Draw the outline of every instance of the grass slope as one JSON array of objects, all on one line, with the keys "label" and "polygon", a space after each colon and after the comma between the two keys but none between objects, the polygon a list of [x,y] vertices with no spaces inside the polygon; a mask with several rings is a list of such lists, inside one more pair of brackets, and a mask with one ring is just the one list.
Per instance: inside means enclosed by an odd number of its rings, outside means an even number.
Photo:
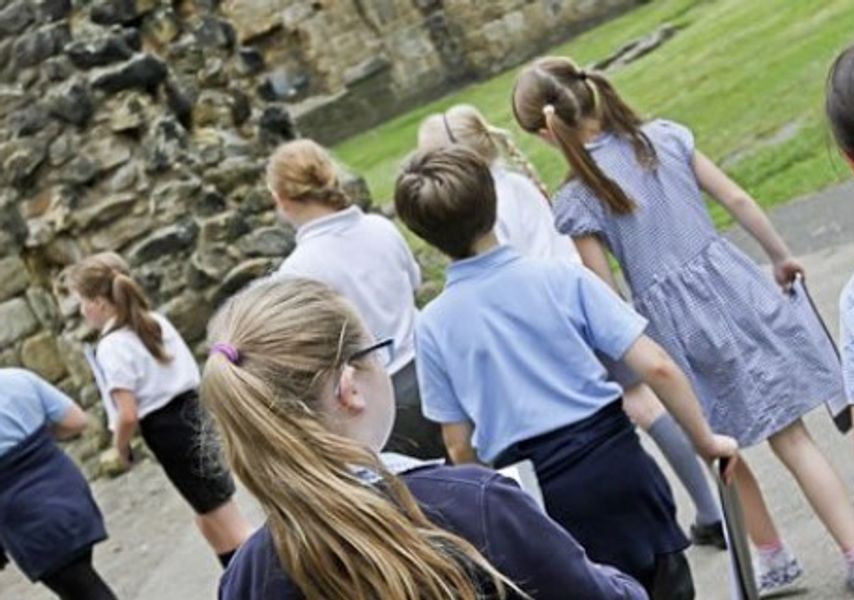
[{"label": "grass slope", "polygon": [[[766,207],[824,187],[847,177],[847,172],[831,148],[822,113],[823,86],[828,65],[839,50],[854,39],[854,0],[656,0],[553,49],[552,53],[571,56],[584,65],[605,56],[629,40],[652,31],[666,21],[681,28],[677,36],[655,52],[613,74],[615,84],[637,109],[650,116],[663,116],[688,124],[695,132],[698,146],[721,164]],[[334,152],[346,164],[366,178],[378,203],[389,202],[398,165],[414,145],[418,124],[428,114],[461,102],[476,104],[492,123],[509,128],[551,187],[559,183],[566,169],[557,154],[522,132],[514,124],[508,100],[516,68],[407,113],[338,145]],[[729,218],[716,206],[713,211],[717,224],[726,224]]]}]

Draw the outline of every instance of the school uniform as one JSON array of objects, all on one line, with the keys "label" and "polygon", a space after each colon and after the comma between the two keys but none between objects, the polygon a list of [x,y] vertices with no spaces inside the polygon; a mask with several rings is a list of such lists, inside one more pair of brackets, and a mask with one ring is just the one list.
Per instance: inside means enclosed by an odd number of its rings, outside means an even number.
[{"label": "school uniform", "polygon": [[571,237],[560,234],[554,226],[554,220],[549,201],[538,187],[526,176],[499,166],[493,166],[491,171],[495,185],[497,205],[495,232],[500,243],[512,246],[524,256],[561,259],[571,263],[579,264],[581,259]]},{"label": "school uniform", "polygon": [[651,458],[643,452],[633,427],[620,409],[622,391],[596,357],[596,350],[618,361],[643,333],[647,323],[586,268],[561,261],[525,258],[505,245],[481,255],[450,264],[444,292],[424,309],[416,329],[419,378],[425,416],[439,423],[472,422],[473,443],[481,460],[501,466],[523,459],[533,460],[541,486],[547,511],[581,543],[594,561],[612,565],[646,583],[650,581],[659,557],[680,552],[689,544],[675,521],[675,508],[667,482]]},{"label": "school uniform", "polygon": [[848,402],[854,402],[854,277],[852,277],[841,293],[839,304],[840,326],[840,348],[842,360],[842,366],[845,388],[845,397]]},{"label": "school uniform", "polygon": [[129,390],[136,398],[140,432],[146,444],[160,463],[172,483],[198,514],[205,514],[221,506],[231,498],[235,490],[232,478],[224,469],[212,463],[204,454],[199,439],[202,426],[202,413],[198,402],[197,389],[200,383],[200,374],[195,358],[173,325],[162,315],[149,313],[161,326],[165,353],[171,360],[161,363],[151,354],[134,331],[127,327],[111,331],[109,323],[105,329],[106,333],[98,342],[96,357],[99,377],[110,429],[114,431],[117,417],[115,405],[110,395],[117,390]]},{"label": "school uniform", "polygon": [[51,425],[62,421],[73,403],[66,395],[25,369],[0,369],[0,551],[4,549],[30,581],[41,581],[90,552],[93,546],[107,537],[102,516],[93,498],[87,482],[71,459],[59,449],[49,431]]},{"label": "school uniform", "polygon": [[604,173],[621,187],[637,206],[633,212],[623,215],[613,213],[579,180],[571,180],[558,191],[554,204],[556,226],[561,232],[575,237],[597,235],[616,257],[631,288],[635,309],[649,320],[648,334],[666,349],[690,379],[713,430],[734,437],[742,447],[753,445],[780,431],[825,401],[838,409],[845,401],[839,366],[804,295],[787,296],[759,266],[717,232],[710,217],[694,171],[694,137],[688,129],[671,121],[657,120],[645,124],[642,129],[657,151],[658,165],[650,170],[640,166],[631,142],[611,133],[604,133],[585,146]]},{"label": "school uniform", "polygon": [[[401,476],[428,518],[435,524],[464,538],[474,545],[492,565],[537,600],[580,598],[587,600],[646,599],[647,595],[639,584],[615,569],[592,563],[576,541],[542,512],[530,497],[509,480],[488,469],[476,466],[454,467],[432,464],[409,467]],[[251,536],[234,557],[220,582],[219,595],[220,600],[295,600],[304,598],[281,566],[269,528],[264,526]]]},{"label": "school uniform", "polygon": [[441,457],[444,451],[438,427],[422,418],[415,371],[413,332],[417,313],[414,296],[421,284],[420,269],[404,239],[393,223],[380,215],[366,214],[356,205],[330,215],[313,220],[298,228],[296,235],[296,248],[285,260],[272,278],[302,277],[325,283],[350,301],[376,339],[393,338],[393,357],[388,369],[394,388],[398,413],[388,449],[425,458]]}]

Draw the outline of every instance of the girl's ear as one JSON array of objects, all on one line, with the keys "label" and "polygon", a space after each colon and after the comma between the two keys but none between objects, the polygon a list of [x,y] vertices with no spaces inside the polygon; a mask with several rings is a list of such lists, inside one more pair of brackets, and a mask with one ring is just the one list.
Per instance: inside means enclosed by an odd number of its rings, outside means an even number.
[{"label": "girl's ear", "polygon": [[364,398],[359,392],[356,386],[355,377],[356,371],[354,367],[350,365],[345,365],[338,382],[338,396],[336,400],[338,406],[346,411],[354,413],[361,413],[365,408],[365,403]]}]

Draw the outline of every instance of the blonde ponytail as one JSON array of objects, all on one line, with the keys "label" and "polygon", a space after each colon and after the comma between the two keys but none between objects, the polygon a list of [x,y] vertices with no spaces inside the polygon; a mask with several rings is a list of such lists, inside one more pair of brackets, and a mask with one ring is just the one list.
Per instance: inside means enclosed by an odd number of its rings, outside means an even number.
[{"label": "blonde ponytail", "polygon": [[505,155],[521,170],[524,175],[530,179],[541,192],[548,201],[550,198],[548,188],[539,176],[534,166],[518,147],[513,140],[509,132],[505,130],[491,126],[489,126],[487,130],[494,142],[503,149]]},{"label": "blonde ponytail", "polygon": [[[307,599],[346,598],[356,600],[433,600],[446,599],[477,600],[489,594],[505,599],[507,589],[517,590],[487,562],[469,542],[434,525],[424,515],[408,488],[380,464],[375,452],[329,430],[318,403],[348,359],[365,341],[366,335],[352,308],[331,290],[317,283],[297,279],[258,285],[230,300],[210,324],[210,338],[235,349],[232,357],[214,352],[205,365],[201,388],[201,400],[210,411],[221,434],[226,455],[232,470],[263,506],[279,559],[289,577]],[[359,473],[374,473],[377,482],[367,482]]]}]

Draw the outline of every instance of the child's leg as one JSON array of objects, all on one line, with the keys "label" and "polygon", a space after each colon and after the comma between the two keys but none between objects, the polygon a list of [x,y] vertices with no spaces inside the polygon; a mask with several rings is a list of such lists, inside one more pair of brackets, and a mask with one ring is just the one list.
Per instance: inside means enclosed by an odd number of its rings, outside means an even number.
[{"label": "child's leg", "polygon": [[221,563],[226,566],[234,552],[251,534],[252,528],[242,515],[233,499],[232,499],[212,511],[196,516],[196,523],[200,531],[219,558]]},{"label": "child's leg", "polygon": [[798,421],[768,439],[772,450],[794,476],[814,510],[843,551],[854,550],[854,511],[842,482],[832,466],[815,444],[802,421]]},{"label": "child's leg", "polygon": [[748,534],[753,544],[759,548],[777,546],[781,545],[781,539],[769,511],[757,481],[745,459],[741,456],[736,465],[734,475],[745,517],[745,524],[748,530]]},{"label": "child's leg", "polygon": [[43,578],[42,583],[50,589],[62,600],[116,600],[116,596],[94,569],[92,565],[92,555],[91,550],[73,562]]},{"label": "child's leg", "polygon": [[712,493],[711,488],[693,446],[682,429],[646,385],[639,384],[626,389],[623,406],[630,419],[647,432],[659,447],[691,497],[697,510],[696,523],[700,525],[709,525],[722,521],[719,505]]},{"label": "child's leg", "polygon": [[802,570],[796,557],[783,542],[774,524],[757,481],[743,456],[737,462],[734,475],[744,513],[747,532],[757,551],[757,581],[760,593],[766,594],[789,589],[794,585],[802,574]]}]

